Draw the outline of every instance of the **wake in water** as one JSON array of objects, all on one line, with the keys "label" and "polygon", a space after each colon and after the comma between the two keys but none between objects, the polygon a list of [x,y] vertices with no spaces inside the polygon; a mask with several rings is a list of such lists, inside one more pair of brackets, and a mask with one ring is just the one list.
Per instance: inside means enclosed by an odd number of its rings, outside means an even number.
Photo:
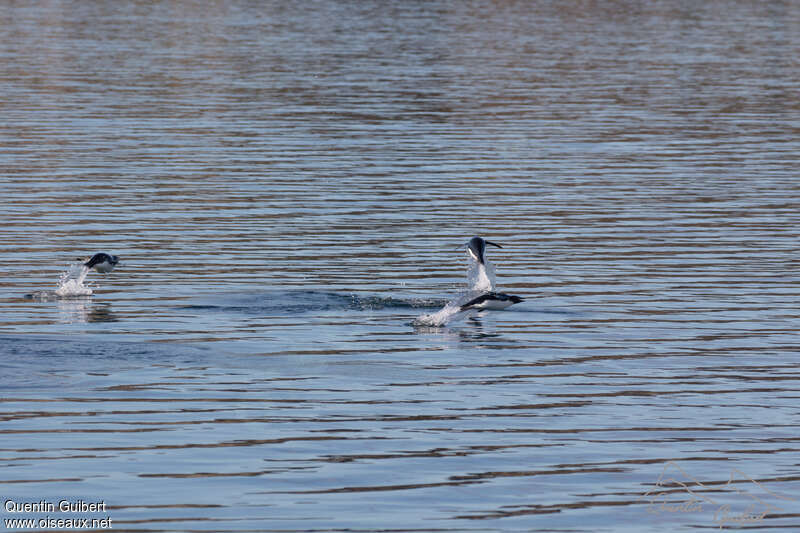
[{"label": "wake in water", "polygon": [[440,306],[445,302],[441,299],[419,298],[398,298],[373,295],[344,294],[335,292],[311,290],[268,290],[270,291],[208,295],[192,298],[188,305],[182,305],[177,309],[186,310],[237,313],[248,315],[281,317],[314,313],[339,313],[347,311],[377,311],[385,309],[432,308]]}]

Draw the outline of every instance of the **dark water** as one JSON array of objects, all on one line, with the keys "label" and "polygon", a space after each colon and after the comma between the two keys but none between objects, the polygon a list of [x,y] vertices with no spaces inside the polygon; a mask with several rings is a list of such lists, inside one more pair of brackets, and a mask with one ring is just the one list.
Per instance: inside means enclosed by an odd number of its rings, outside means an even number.
[{"label": "dark water", "polygon": [[[658,2],[635,4],[576,2],[317,2],[304,3],[11,2],[0,7],[0,274],[0,480],[4,518],[110,518],[116,531],[679,531],[731,529],[794,531],[800,528],[800,374],[798,242],[800,175],[800,8],[796,2]],[[464,289],[467,263],[462,244],[474,234],[504,244],[490,251],[500,289],[527,299],[509,309],[431,329],[411,324]],[[98,250],[122,257],[113,274],[88,274],[93,296],[68,299],[24,296],[54,289],[71,263]],[[15,511],[9,505],[63,500],[107,503],[103,512]]]}]

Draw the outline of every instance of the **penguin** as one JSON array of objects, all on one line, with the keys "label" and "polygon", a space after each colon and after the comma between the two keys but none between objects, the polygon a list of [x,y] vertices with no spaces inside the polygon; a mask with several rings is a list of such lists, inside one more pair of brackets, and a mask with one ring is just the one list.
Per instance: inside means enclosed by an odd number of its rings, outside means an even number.
[{"label": "penguin", "polygon": [[460,311],[464,311],[474,309],[480,310],[489,309],[493,310],[504,309],[514,304],[524,301],[522,297],[496,292],[487,292],[475,298],[460,306]]},{"label": "penguin", "polygon": [[88,261],[84,263],[84,266],[90,269],[94,268],[97,272],[106,273],[112,272],[120,259],[116,256],[103,253],[96,253]]}]

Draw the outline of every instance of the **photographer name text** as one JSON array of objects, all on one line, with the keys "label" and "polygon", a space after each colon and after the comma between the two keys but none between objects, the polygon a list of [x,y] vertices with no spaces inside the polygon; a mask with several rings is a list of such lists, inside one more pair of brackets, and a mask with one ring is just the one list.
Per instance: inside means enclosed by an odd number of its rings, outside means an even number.
[{"label": "photographer name text", "polygon": [[93,502],[87,502],[83,500],[78,500],[74,501],[66,500],[61,500],[56,503],[45,500],[41,500],[37,502],[19,502],[12,500],[6,500],[4,503],[4,510],[9,513],[52,513],[56,512],[69,513],[89,513],[106,512],[106,505],[105,501]]}]

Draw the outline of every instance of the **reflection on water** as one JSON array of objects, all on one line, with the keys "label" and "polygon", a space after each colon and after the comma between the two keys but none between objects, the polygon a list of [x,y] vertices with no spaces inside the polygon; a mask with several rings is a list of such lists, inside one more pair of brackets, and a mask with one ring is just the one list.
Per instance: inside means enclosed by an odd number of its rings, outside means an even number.
[{"label": "reflection on water", "polygon": [[[0,485],[13,501],[105,500],[107,515],[117,530],[298,531],[388,530],[453,531],[678,531],[744,527],[788,532],[799,529],[798,367],[797,201],[799,8],[793,3],[609,4],[431,2],[422,5],[363,3],[67,3],[7,5],[1,13],[0,210],[5,239],[0,240],[0,372]],[[469,267],[462,244],[475,234],[504,245],[491,251],[499,289],[526,299],[510,308],[429,328],[412,325],[418,316],[437,312],[465,287]],[[126,258],[112,274],[91,276],[92,296],[56,299],[53,290],[66,263],[100,249]]]},{"label": "reflection on water", "polygon": [[88,322],[92,305],[92,299],[85,297],[78,298],[62,298],[58,299],[57,303],[59,314],[59,322],[64,323]]}]

